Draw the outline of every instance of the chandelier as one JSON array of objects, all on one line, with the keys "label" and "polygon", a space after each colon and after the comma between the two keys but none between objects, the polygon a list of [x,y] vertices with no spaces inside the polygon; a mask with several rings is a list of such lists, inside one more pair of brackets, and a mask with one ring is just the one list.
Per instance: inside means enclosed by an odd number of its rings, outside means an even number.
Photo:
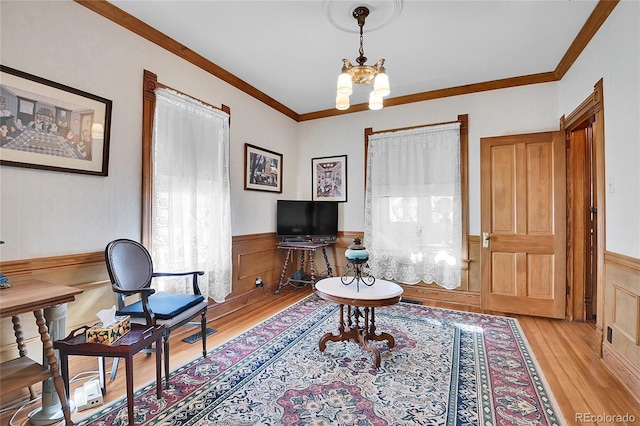
[{"label": "chandelier", "polygon": [[383,97],[390,93],[389,81],[385,71],[384,64],[385,59],[381,59],[373,65],[365,65],[367,59],[364,55],[363,42],[363,29],[366,17],[369,15],[369,8],[362,6],[358,6],[353,12],[353,16],[357,21],[360,31],[360,45],[359,52],[360,56],[356,58],[357,65],[354,66],[348,59],[343,59],[343,65],[341,73],[338,78],[336,102],[336,109],[341,110],[345,110],[350,107],[349,98],[353,91],[353,83],[360,84],[369,84],[373,83],[374,86],[369,98],[369,109],[376,110],[383,108]]}]

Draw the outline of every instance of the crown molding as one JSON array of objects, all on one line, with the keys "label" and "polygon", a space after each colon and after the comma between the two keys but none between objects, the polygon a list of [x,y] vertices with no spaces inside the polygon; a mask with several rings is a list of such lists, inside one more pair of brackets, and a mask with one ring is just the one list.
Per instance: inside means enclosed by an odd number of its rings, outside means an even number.
[{"label": "crown molding", "polygon": [[[110,3],[106,0],[73,0],[79,4],[165,49],[262,102],[297,122],[305,121],[360,112],[369,110],[366,103],[353,105],[346,111],[331,109],[299,114],[233,74]],[[600,0],[561,60],[555,70],[531,75],[520,76],[418,93],[392,98],[385,99],[385,108],[436,99],[493,90],[558,81],[565,75],[619,2],[619,0]]]}]

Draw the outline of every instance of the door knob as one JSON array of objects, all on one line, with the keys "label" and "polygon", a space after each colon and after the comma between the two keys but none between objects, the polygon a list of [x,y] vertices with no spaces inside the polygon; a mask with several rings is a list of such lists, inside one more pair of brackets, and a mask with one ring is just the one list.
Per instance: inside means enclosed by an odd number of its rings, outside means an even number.
[{"label": "door knob", "polygon": [[490,237],[490,233],[488,232],[483,232],[482,235],[482,247],[484,248],[488,248],[489,246]]}]

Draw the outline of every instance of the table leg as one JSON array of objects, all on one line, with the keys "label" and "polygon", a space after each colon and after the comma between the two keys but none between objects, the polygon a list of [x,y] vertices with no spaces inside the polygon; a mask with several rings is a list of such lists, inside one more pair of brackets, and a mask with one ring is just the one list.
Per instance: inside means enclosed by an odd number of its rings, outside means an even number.
[{"label": "table leg", "polygon": [[300,270],[303,271],[305,270],[304,263],[305,265],[305,256],[306,250],[302,250],[300,254]]},{"label": "table leg", "polygon": [[[339,342],[340,341],[351,340],[358,341],[358,334],[359,332],[357,327],[351,327],[346,325],[347,321],[351,325],[351,307],[347,305],[340,305],[340,315],[338,332],[337,336],[330,332],[324,334],[320,339],[319,346],[320,351],[323,352],[326,348],[327,341]],[[344,316],[345,309],[348,311],[347,316],[348,320],[345,320]]]},{"label": "table leg", "polygon": [[370,344],[370,340],[374,340],[372,335],[369,334],[370,326],[375,329],[373,318],[370,323],[370,315],[373,317],[374,308],[364,307],[364,325],[362,329],[359,329],[359,333],[358,335],[361,346],[368,352],[372,353],[374,360],[374,365],[379,369],[381,361],[380,351],[374,346]]},{"label": "table leg", "polygon": [[[161,366],[162,352],[161,336],[155,342],[156,349],[155,347],[156,357],[156,382],[157,398],[161,398],[162,380],[162,370]],[[166,383],[168,387],[168,377],[165,377]],[[205,338],[205,336],[202,337]]]},{"label": "table leg", "polygon": [[132,354],[129,354],[125,357],[126,375],[127,400],[128,418],[129,424],[131,425],[135,424],[134,408],[133,401],[134,403],[133,382],[133,358]]},{"label": "table leg", "polygon": [[333,276],[332,269],[327,256],[326,249],[325,247],[322,248],[322,252],[327,268],[327,275],[328,277],[332,277]]},{"label": "table leg", "polygon": [[[106,394],[106,370],[105,357],[98,357],[98,361],[99,373],[101,392],[104,397]],[[119,358],[114,358],[114,362],[117,359]]]},{"label": "table leg", "polygon": [[368,340],[383,341],[387,341],[388,348],[393,348],[395,345],[395,340],[393,336],[388,333],[384,332],[379,334],[379,335],[375,333],[376,329],[375,322],[375,308],[371,308],[371,314],[370,325],[368,333]]},{"label": "table leg", "polygon": [[62,406],[62,410],[64,415],[66,425],[73,425],[71,418],[70,409],[66,395],[67,394],[63,380],[60,374],[56,356],[55,355],[45,319],[42,310],[33,311],[41,338],[41,342],[43,343],[44,355],[47,361],[53,379],[53,383]]},{"label": "table leg", "polygon": [[316,275],[314,259],[315,255],[315,250],[310,250],[308,253],[310,266],[310,270],[311,280],[312,290],[315,291],[315,287]]},{"label": "table leg", "polygon": [[64,385],[65,385],[65,393],[68,400],[70,392],[70,387],[68,369],[68,357],[67,352],[59,351],[60,361],[60,370]]},{"label": "table leg", "polygon": [[[372,354],[375,367],[379,368],[381,364],[381,357],[380,350],[370,343],[373,341],[387,341],[389,349],[395,346],[395,339],[388,333],[384,332],[380,334],[376,334],[375,317],[375,308],[364,307],[362,314],[358,307],[354,306],[340,304],[340,312],[338,334],[336,335],[330,332],[324,334],[319,341],[319,348],[321,352],[325,351],[327,342],[331,341],[336,342],[348,340],[352,340],[359,343],[364,349]],[[362,325],[360,319],[362,316]]]},{"label": "table leg", "polygon": [[[24,335],[21,327],[20,316],[13,316],[12,321],[18,352],[20,357],[24,357],[27,356],[27,351],[26,346],[24,342]],[[37,397],[32,385],[28,387],[30,395],[30,400],[35,400]]]},{"label": "table leg", "polygon": [[287,250],[284,263],[279,282],[278,289],[273,293],[278,295],[280,291],[284,284],[286,273],[291,256],[292,249],[287,249]]},{"label": "table leg", "polygon": [[333,341],[335,342],[344,340],[343,337],[345,333],[344,311],[343,309],[344,305],[340,305],[339,324],[338,335],[334,335],[333,333],[329,332],[324,334],[321,338],[319,342],[319,349],[322,353],[326,348],[326,343],[329,341]]}]

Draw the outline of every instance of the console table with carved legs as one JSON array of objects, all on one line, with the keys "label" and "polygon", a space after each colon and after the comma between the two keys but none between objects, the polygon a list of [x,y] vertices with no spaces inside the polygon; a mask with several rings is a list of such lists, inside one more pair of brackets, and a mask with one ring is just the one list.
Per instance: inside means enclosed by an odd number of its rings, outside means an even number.
[{"label": "console table with carved legs", "polygon": [[377,280],[371,287],[362,283],[358,286],[355,282],[345,285],[339,277],[322,279],[316,283],[316,294],[322,299],[340,304],[340,313],[338,327],[338,335],[330,332],[323,335],[319,342],[319,349],[322,353],[326,348],[326,344],[330,341],[336,342],[351,340],[356,342],[373,355],[374,365],[379,369],[381,358],[379,349],[372,345],[370,341],[387,341],[388,348],[392,348],[396,345],[393,336],[385,332],[376,334],[375,308],[392,305],[400,302],[403,289],[398,285],[389,281]]},{"label": "console table with carved legs", "polygon": [[[0,366],[0,395],[3,396],[20,389],[29,388],[32,398],[36,397],[30,387],[34,384],[52,378],[56,393],[61,403],[66,425],[72,425],[71,415],[64,384],[60,373],[43,310],[75,300],[75,295],[80,294],[83,290],[67,286],[53,284],[33,279],[12,280],[13,287],[2,289],[0,295],[0,317],[5,318],[11,317],[18,350],[18,358],[3,362]],[[19,315],[32,312],[35,318],[43,348],[43,364],[37,363],[28,357]]]}]

